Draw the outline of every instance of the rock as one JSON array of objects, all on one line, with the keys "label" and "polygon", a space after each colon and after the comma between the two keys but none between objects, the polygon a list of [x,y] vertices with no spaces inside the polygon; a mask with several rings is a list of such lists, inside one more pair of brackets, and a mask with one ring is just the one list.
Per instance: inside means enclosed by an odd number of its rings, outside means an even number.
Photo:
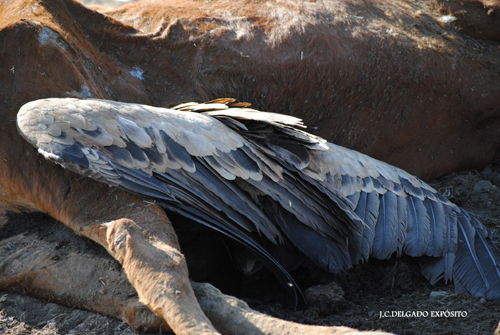
[{"label": "rock", "polygon": [[341,306],[345,306],[346,302],[344,298],[344,291],[336,282],[331,282],[326,285],[317,285],[310,287],[304,291],[304,295],[309,308],[317,310],[318,314],[323,314],[332,313],[332,311],[338,311]]},{"label": "rock", "polygon": [[489,192],[494,186],[490,181],[486,180],[482,180],[480,181],[476,182],[473,188],[473,192],[476,193],[478,193]]},{"label": "rock", "polygon": [[490,167],[485,168],[482,172],[483,177],[488,180],[494,185],[498,187],[500,187],[500,172],[495,170],[498,170],[491,167],[493,166],[488,166]]},{"label": "rock", "polygon": [[430,294],[430,298],[433,299],[440,299],[445,297],[449,295],[449,293],[445,291],[432,291]]}]

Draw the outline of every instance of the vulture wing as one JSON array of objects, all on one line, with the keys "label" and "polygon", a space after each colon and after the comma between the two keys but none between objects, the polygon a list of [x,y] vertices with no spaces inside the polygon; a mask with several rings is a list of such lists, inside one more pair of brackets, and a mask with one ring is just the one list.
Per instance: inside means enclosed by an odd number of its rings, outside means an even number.
[{"label": "vulture wing", "polygon": [[294,246],[320,267],[331,272],[343,271],[371,257],[384,259],[393,255],[432,256],[423,266],[423,273],[432,283],[454,279],[457,288],[489,299],[500,300],[500,254],[486,229],[478,220],[450,202],[421,180],[399,169],[352,150],[335,145],[300,129],[304,127],[300,119],[289,116],[252,110],[245,104],[233,104],[233,99],[220,99],[204,104],[188,103],[169,109],[101,100],[45,99],[23,105],[18,115],[18,127],[21,134],[47,158],[75,172],[154,200],[163,206],[202,223],[246,245],[287,284],[297,297],[300,292],[287,271],[256,241],[262,237],[279,246]]}]

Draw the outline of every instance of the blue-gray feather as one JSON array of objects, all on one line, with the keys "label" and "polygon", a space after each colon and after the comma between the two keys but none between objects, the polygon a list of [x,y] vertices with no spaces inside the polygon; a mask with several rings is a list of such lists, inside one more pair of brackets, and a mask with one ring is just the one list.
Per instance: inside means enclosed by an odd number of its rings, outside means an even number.
[{"label": "blue-gray feather", "polygon": [[[46,99],[23,105],[18,115],[18,127],[21,134],[47,158],[75,172],[157,201],[163,206],[208,226],[246,245],[286,283],[293,283],[291,277],[258,241],[264,237],[277,248],[296,248],[292,255],[300,252],[320,267],[331,272],[343,271],[373,256],[382,259],[396,255],[427,256],[422,263],[423,274],[434,284],[439,280],[454,280],[457,289],[500,301],[500,253],[486,228],[474,217],[450,202],[421,180],[401,170],[351,150],[337,146],[297,128],[303,126],[301,120],[289,116],[226,106],[232,99],[224,99],[205,104],[187,103],[171,109],[161,109],[140,105],[96,100]],[[291,290],[301,296],[294,283]],[[199,115],[188,111],[206,111]]]},{"label": "blue-gray feather", "polygon": [[424,255],[427,249],[427,244],[430,237],[430,219],[426,209],[422,201],[417,197],[409,195],[407,198],[407,227],[407,236],[405,245],[403,251],[410,256],[416,257]]},{"label": "blue-gray feather", "polygon": [[388,258],[392,253],[396,251],[397,246],[398,228],[398,214],[397,209],[398,205],[397,196],[391,192],[387,192],[380,197],[380,203],[378,219],[375,226],[375,236],[372,247],[371,255],[376,258],[381,259]]}]

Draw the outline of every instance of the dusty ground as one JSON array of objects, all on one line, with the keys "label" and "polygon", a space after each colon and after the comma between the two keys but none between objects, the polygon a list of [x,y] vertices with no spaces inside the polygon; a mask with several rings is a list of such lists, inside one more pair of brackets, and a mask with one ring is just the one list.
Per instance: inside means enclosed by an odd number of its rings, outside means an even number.
[{"label": "dusty ground", "polygon": [[[381,329],[399,334],[492,334],[500,321],[500,304],[473,298],[463,294],[456,294],[452,285],[441,284],[433,287],[421,276],[418,262],[409,258],[380,261],[373,260],[342,275],[334,276],[316,271],[297,271],[293,274],[304,290],[311,304],[304,310],[292,311],[284,302],[283,292],[271,277],[257,278],[230,277],[234,285],[226,285],[226,291],[244,298],[253,308],[278,317],[304,323],[326,325],[343,325],[361,329]],[[0,292],[0,334],[135,334],[128,326],[119,320],[91,312],[73,309],[10,293]],[[481,171],[471,171],[449,175],[433,182],[431,184],[453,201],[478,216],[496,235],[500,236],[500,164],[496,163]],[[386,311],[428,312],[428,317],[379,317]],[[44,222],[42,226],[63,230],[67,228],[44,217],[33,218]],[[464,317],[431,316],[437,311],[461,311]],[[99,248],[90,242],[80,241],[75,237],[78,248],[90,248],[92,253],[99,252]],[[214,284],[224,286],[224,281],[219,278],[220,282]]]}]

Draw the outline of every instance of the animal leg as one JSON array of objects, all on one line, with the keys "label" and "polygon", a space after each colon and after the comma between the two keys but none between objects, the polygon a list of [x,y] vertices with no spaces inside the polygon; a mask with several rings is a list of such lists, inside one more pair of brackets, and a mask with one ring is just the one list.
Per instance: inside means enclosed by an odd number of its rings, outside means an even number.
[{"label": "animal leg", "polygon": [[[71,307],[90,310],[115,317],[123,320],[136,330],[145,331],[169,330],[164,320],[150,311],[148,307],[139,302],[136,292],[115,260],[110,257],[103,252],[97,254],[87,249],[88,245],[83,238],[76,236],[74,232],[61,226],[61,224],[50,219],[40,219],[38,215],[35,220],[42,221],[43,229],[28,228],[11,236],[0,239],[0,291],[8,291],[27,295],[54,302]],[[34,216],[18,215],[11,225],[19,224],[19,220],[32,221]],[[12,227],[0,227],[0,235]]]},{"label": "animal leg", "polygon": [[195,297],[189,281],[187,267],[183,256],[178,249],[163,241],[155,236],[146,237],[151,231],[142,232],[139,226],[129,219],[114,220],[108,227],[106,237],[110,252],[122,265],[130,281],[137,291],[141,301],[145,303],[154,313],[165,319],[174,332],[178,334],[208,334],[217,332],[201,309]]}]

